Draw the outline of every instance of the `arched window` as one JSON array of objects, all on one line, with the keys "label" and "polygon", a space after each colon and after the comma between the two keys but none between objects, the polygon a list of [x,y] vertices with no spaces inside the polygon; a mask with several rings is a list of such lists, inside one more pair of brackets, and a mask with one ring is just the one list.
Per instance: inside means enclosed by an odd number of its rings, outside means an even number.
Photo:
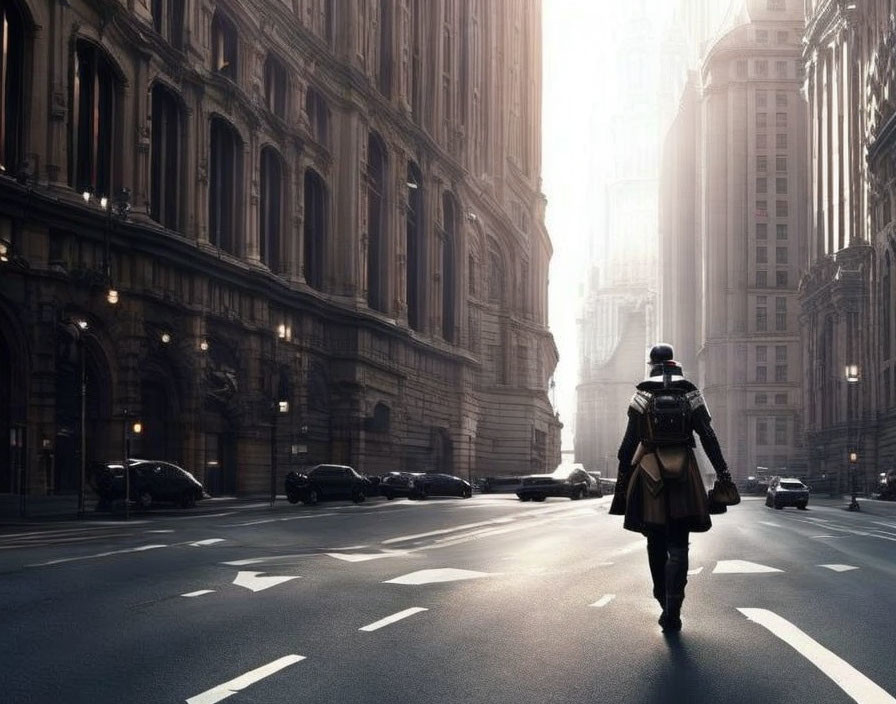
[{"label": "arched window", "polygon": [[182,49],[184,6],[183,0],[152,0],[152,9],[153,26],[157,33],[167,40],[171,45],[178,49]]},{"label": "arched window", "polygon": [[119,83],[111,63],[100,47],[80,39],[76,45],[74,60],[74,79],[71,117],[72,153],[72,183],[78,192],[90,189],[98,195],[109,196],[112,192],[114,163],[117,156],[113,147],[117,140],[117,109]]},{"label": "arched window", "polygon": [[0,168],[8,172],[18,169],[23,153],[24,107],[25,103],[23,78],[24,74],[25,35],[23,18],[16,4],[10,0],[0,0],[0,30],[3,42],[0,46]]},{"label": "arched window", "polygon": [[270,111],[282,119],[286,119],[287,93],[288,82],[286,70],[282,62],[272,54],[268,54],[264,67],[264,85],[266,105]]},{"label": "arched window", "polygon": [[406,296],[408,312],[408,324],[412,329],[419,330],[421,325],[421,299],[420,280],[426,280],[422,270],[423,254],[422,229],[423,221],[423,205],[424,201],[422,183],[422,175],[416,164],[410,163],[408,167],[407,179],[408,195],[408,204],[406,220]]},{"label": "arched window", "polygon": [[238,58],[238,37],[236,29],[232,22],[223,15],[220,11],[216,11],[212,21],[212,70],[233,80],[237,80]]},{"label": "arched window", "polygon": [[242,200],[242,143],[235,129],[221,118],[216,117],[211,119],[209,171],[209,239],[210,243],[232,254],[238,255],[236,237],[238,230],[239,204]]},{"label": "arched window", "polygon": [[369,138],[367,174],[368,178],[368,222],[367,255],[367,299],[369,307],[378,310],[385,311],[385,297],[383,289],[384,247],[384,222],[386,197],[385,188],[385,173],[386,165],[385,148],[377,135],[371,134]]},{"label": "arched window", "polygon": [[323,180],[315,171],[308,169],[305,174],[304,192],[304,277],[309,286],[322,290],[324,283],[326,227],[327,223],[326,212],[326,190]]},{"label": "arched window", "polygon": [[456,271],[455,252],[457,236],[457,209],[452,194],[446,193],[443,196],[443,208],[442,267],[442,337],[449,342],[455,342],[456,316],[455,300],[456,292]]},{"label": "arched window", "polygon": [[151,146],[151,167],[150,214],[152,218],[168,229],[179,230],[180,196],[182,183],[181,152],[181,111],[178,99],[171,91],[157,83],[152,89]]},{"label": "arched window", "polygon": [[273,273],[281,272],[281,255],[283,195],[282,176],[282,162],[276,151],[269,146],[261,150],[260,169],[260,226],[259,231],[261,260]]},{"label": "arched window", "polygon": [[328,124],[329,112],[326,103],[320,93],[310,85],[306,90],[306,98],[305,105],[306,113],[313,137],[320,144],[326,146],[328,142]]},{"label": "arched window", "polygon": [[499,252],[493,249],[489,251],[489,257],[488,298],[490,302],[501,304],[503,303],[505,286],[505,272],[503,260]]}]

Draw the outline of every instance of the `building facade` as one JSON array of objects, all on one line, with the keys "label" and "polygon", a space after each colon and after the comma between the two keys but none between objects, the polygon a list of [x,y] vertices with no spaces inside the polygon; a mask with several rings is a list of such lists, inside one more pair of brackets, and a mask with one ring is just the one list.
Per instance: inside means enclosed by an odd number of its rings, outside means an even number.
[{"label": "building facade", "polygon": [[893,158],[896,153],[896,116],[893,48],[896,44],[896,4],[889,0],[857,4],[832,0],[806,0],[807,23],[804,56],[810,124],[809,242],[806,272],[801,284],[801,317],[805,360],[814,360],[805,375],[806,435],[814,478],[836,492],[874,490],[878,475],[896,466],[896,356],[893,269],[896,259],[893,217],[896,189],[893,182]]},{"label": "building facade", "polygon": [[130,420],[139,418],[144,432],[131,440],[131,454],[177,461],[196,473],[213,493],[265,492],[295,465],[342,461],[370,474],[398,469],[447,471],[465,476],[551,466],[559,460],[559,424],[546,392],[558,355],[547,325],[547,272],[551,251],[540,188],[540,2],[536,0],[297,0],[282,2],[1,0],[4,30],[0,176],[0,433],[11,445],[0,457],[0,493],[9,497],[77,492],[85,464],[122,457]]},{"label": "building facade", "polygon": [[[733,475],[806,473],[802,444],[802,371],[798,311],[798,264],[805,253],[806,221],[802,198],[806,183],[806,103],[801,94],[800,42],[804,25],[802,6],[775,0],[748,0],[730,14],[727,26],[709,48],[696,77],[695,95],[684,93],[680,112],[666,143],[662,199],[668,236],[663,239],[663,299],[664,339],[681,347],[685,360],[694,354],[698,376]],[[681,151],[693,142],[696,158]]]}]

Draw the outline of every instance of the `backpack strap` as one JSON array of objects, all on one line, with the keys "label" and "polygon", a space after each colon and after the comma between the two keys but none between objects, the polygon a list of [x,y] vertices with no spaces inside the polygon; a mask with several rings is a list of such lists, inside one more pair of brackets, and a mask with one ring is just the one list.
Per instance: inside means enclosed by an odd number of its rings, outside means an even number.
[{"label": "backpack strap", "polygon": [[686,394],[689,403],[691,412],[696,412],[701,406],[706,408],[708,414],[708,408],[700,390],[694,390]]},{"label": "backpack strap", "polygon": [[647,412],[652,396],[649,392],[638,390],[633,396],[630,403],[630,408],[643,415]]}]

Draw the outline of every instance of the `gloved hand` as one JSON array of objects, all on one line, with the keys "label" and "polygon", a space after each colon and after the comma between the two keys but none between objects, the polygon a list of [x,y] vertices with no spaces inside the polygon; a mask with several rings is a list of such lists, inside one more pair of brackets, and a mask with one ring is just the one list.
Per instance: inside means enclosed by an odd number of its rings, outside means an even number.
[{"label": "gloved hand", "polygon": [[717,472],[717,480],[724,483],[733,482],[732,477],[729,471],[726,469],[720,472]]}]

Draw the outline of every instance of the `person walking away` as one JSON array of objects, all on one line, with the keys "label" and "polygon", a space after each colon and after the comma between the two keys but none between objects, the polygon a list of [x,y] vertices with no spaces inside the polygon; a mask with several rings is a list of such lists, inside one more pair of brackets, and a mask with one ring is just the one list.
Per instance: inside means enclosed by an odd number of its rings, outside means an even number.
[{"label": "person walking away", "polygon": [[719,479],[730,480],[730,474],[711,424],[711,417],[700,390],[686,379],[670,345],[661,343],[651,348],[649,362],[650,370],[646,379],[638,384],[628,409],[628,424],[618,452],[619,467],[616,487],[610,513],[624,516],[623,528],[646,535],[649,567],[653,584],[653,594],[663,611],[658,621],[664,632],[676,632],[682,629],[681,611],[687,581],[689,533],[708,531],[711,527],[707,496],[694,452],[696,433]]}]

